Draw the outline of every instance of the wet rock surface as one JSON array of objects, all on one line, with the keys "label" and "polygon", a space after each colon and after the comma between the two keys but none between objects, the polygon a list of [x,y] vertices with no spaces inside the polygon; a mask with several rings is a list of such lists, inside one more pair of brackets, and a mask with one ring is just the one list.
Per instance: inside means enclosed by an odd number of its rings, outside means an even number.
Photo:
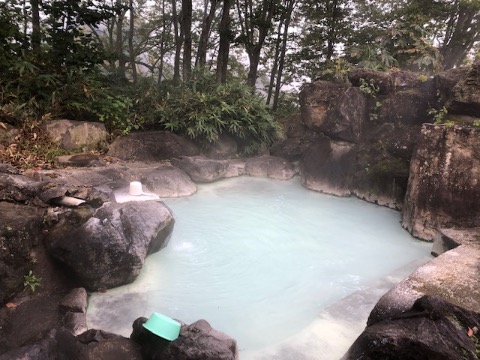
[{"label": "wet rock surface", "polygon": [[89,330],[82,334],[76,337],[64,329],[52,329],[48,334],[40,340],[17,349],[8,352],[0,356],[0,360],[10,360],[14,359],[35,360],[67,359],[84,360],[92,360],[96,359],[107,360],[142,360],[139,345],[128,339],[117,335],[95,330]]},{"label": "wet rock surface", "polygon": [[145,318],[138,318],[134,323],[131,339],[141,345],[143,359],[148,360],[175,360],[179,359],[190,360],[233,360],[238,359],[238,351],[236,341],[225,334],[213,329],[207,321],[203,320],[199,320],[189,325],[183,324],[180,331],[180,336],[175,340],[171,342],[163,339],[153,334],[142,326],[148,320]]},{"label": "wet rock surface", "polygon": [[[315,132],[317,136],[308,136],[308,147],[301,146],[301,139],[295,144],[295,138],[287,139],[282,142],[283,149],[275,149],[276,153],[284,153],[287,148],[292,157],[300,158],[300,166],[302,170],[303,184],[310,189],[340,196],[356,195],[365,200],[397,209],[401,208],[407,185],[409,161],[416,143],[421,124],[428,120],[428,110],[436,100],[433,79],[421,80],[416,73],[402,72],[379,73],[371,70],[358,69],[351,72],[349,76],[353,86],[348,88],[328,85],[324,82],[315,82],[314,86],[307,87],[301,92],[302,119],[309,132]],[[318,105],[315,101],[317,94],[322,99],[330,99],[327,107],[321,100]],[[312,119],[306,122],[306,114]],[[297,152],[303,152],[300,157]]]},{"label": "wet rock surface", "polygon": [[368,321],[369,325],[398,316],[412,306],[417,299],[425,295],[438,296],[453,304],[475,312],[480,312],[480,289],[479,285],[480,273],[480,246],[462,245],[442,254],[417,270],[384,295],[375,306],[370,315]]},{"label": "wet rock surface", "polygon": [[389,320],[381,321],[369,326],[355,342],[342,360],[366,360],[389,359],[394,360],[407,359],[411,360],[436,359],[440,360],[463,359],[478,359],[478,330],[480,326],[480,314],[451,304],[439,297],[431,296],[424,296],[417,300],[410,309]]},{"label": "wet rock surface", "polygon": [[402,218],[402,225],[415,236],[430,241],[434,239],[437,229],[450,227],[467,228],[480,226],[480,188],[478,184],[480,173],[480,129],[437,125],[425,124],[421,132],[421,138],[411,162],[410,175]]},{"label": "wet rock surface", "polygon": [[185,156],[183,157],[170,159],[172,164],[186,172],[194,182],[203,183],[213,182],[226,177],[227,172],[230,164],[226,161],[211,159],[202,156],[190,157]]},{"label": "wet rock surface", "polygon": [[368,83],[373,82],[379,89],[379,94],[384,95],[393,94],[397,92],[420,87],[425,81],[420,77],[418,73],[406,71],[397,71],[381,72],[370,69],[362,68],[356,68],[349,72],[348,78],[352,85],[358,87],[362,84],[362,80]]},{"label": "wet rock surface", "polygon": [[340,196],[347,196],[351,194],[351,187],[355,170],[355,148],[354,144],[346,142],[334,141],[325,136],[320,136],[315,143],[311,145],[301,162],[301,171],[302,183],[306,188],[325,193]]},{"label": "wet rock surface", "polygon": [[471,67],[463,78],[457,82],[452,91],[452,97],[447,102],[447,107],[449,112],[453,113],[480,117],[480,61],[477,60]]},{"label": "wet rock surface", "polygon": [[175,197],[188,196],[193,194],[197,191],[197,187],[185,171],[184,171],[179,168],[169,165],[163,165],[155,169],[142,175],[141,177],[141,181],[149,191],[161,197]]},{"label": "wet rock surface", "polygon": [[326,119],[328,110],[330,110],[338,97],[340,97],[345,90],[345,86],[343,85],[325,81],[318,80],[310,84],[307,84],[300,93],[300,99],[302,120],[308,128],[317,128],[321,126]]},{"label": "wet rock surface", "polygon": [[282,158],[273,156],[261,156],[248,159],[245,164],[245,173],[250,176],[267,177],[274,179],[283,180],[287,180],[293,178],[297,173],[297,172],[293,164],[286,160]]},{"label": "wet rock surface", "polygon": [[463,244],[466,245],[480,246],[480,227],[474,228],[439,228],[435,236],[432,248],[432,255],[437,256],[445,252],[453,249]]},{"label": "wet rock surface", "polygon": [[88,208],[72,211],[50,230],[46,241],[47,247],[52,256],[69,268],[86,288],[95,290],[123,285],[131,282],[138,276],[147,255],[157,251],[166,245],[173,228],[174,221],[171,213],[163,204],[152,201],[145,202],[130,202],[123,204],[106,203],[91,215]]}]

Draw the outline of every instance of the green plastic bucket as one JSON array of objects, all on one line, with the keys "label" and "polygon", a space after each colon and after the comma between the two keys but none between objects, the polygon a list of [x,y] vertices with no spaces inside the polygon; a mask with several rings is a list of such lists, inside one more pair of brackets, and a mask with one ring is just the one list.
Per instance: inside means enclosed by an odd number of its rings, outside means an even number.
[{"label": "green plastic bucket", "polygon": [[181,324],[167,316],[156,312],[154,312],[150,317],[143,325],[144,329],[145,328],[154,334],[167,340],[172,341],[178,338],[180,332]]}]

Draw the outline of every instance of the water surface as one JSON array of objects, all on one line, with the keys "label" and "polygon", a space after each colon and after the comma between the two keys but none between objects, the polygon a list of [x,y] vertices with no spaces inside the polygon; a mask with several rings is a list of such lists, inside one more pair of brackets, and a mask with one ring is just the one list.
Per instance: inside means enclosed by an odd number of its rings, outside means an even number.
[{"label": "water surface", "polygon": [[189,197],[163,200],[173,211],[176,222],[173,235],[168,247],[149,257],[139,278],[132,284],[93,295],[90,299],[87,325],[130,336],[132,321],[141,316],[147,317],[155,310],[188,323],[204,318],[214,327],[237,339],[240,349],[250,352],[271,346],[306,329],[325,308],[400,267],[428,254],[430,246],[412,238],[399,224],[400,216],[398,212],[353,198],[338,198],[303,189],[298,180],[278,181],[260,178],[241,177],[199,186],[197,194]]}]

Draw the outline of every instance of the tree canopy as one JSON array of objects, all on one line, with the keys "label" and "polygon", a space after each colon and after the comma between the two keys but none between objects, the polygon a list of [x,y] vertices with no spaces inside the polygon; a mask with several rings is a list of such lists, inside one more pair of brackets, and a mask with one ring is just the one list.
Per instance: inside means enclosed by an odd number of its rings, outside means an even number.
[{"label": "tree canopy", "polygon": [[[126,131],[161,121],[152,118],[154,112],[146,109],[159,101],[148,97],[168,93],[161,90],[185,82],[193,86],[204,77],[214,76],[219,85],[234,81],[246,83],[253,90],[263,92],[266,104],[275,111],[281,109],[292,85],[321,76],[341,74],[353,65],[385,71],[394,67],[429,74],[459,66],[473,60],[480,50],[480,0],[325,0],[82,0],[9,0],[0,4],[0,88],[1,120],[12,118],[15,108],[23,108],[38,116],[61,114],[102,121]],[[131,115],[125,120],[125,112]]]}]

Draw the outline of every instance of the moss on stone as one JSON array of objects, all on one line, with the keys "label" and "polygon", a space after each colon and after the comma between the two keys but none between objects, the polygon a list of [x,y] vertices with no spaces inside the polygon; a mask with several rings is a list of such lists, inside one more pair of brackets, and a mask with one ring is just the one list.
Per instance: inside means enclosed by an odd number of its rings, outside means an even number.
[{"label": "moss on stone", "polygon": [[402,176],[406,174],[408,175],[409,168],[406,162],[400,159],[396,158],[389,158],[380,161],[371,167],[369,171],[369,177],[372,178],[384,179],[387,178],[393,178],[397,176]]}]

